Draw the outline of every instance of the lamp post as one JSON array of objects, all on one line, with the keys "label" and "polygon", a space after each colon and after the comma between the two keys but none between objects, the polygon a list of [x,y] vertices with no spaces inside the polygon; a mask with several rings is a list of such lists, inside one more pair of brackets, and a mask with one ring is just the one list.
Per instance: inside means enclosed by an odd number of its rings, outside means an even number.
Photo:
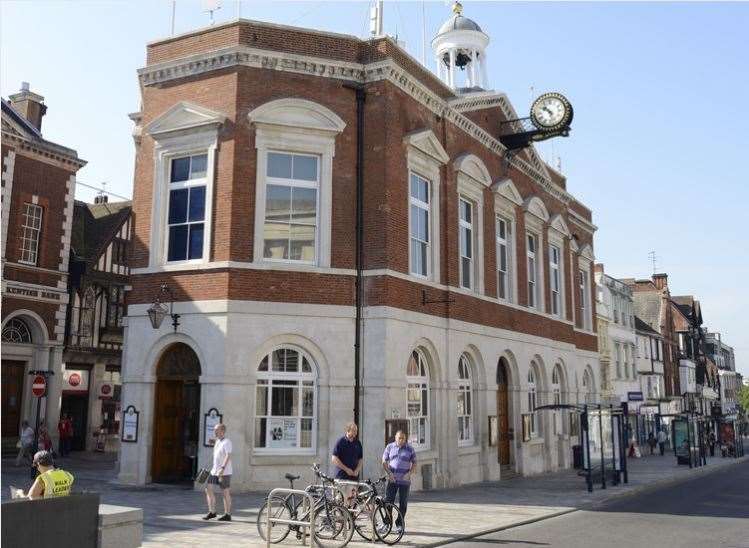
[{"label": "lamp post", "polygon": [[[174,332],[176,332],[179,325],[179,321],[180,315],[173,312],[173,293],[167,284],[162,284],[154,302],[147,311],[151,324],[154,329],[159,329],[164,319],[167,315],[171,315]],[[164,295],[168,296],[169,308],[167,308],[162,302],[162,296]]]}]

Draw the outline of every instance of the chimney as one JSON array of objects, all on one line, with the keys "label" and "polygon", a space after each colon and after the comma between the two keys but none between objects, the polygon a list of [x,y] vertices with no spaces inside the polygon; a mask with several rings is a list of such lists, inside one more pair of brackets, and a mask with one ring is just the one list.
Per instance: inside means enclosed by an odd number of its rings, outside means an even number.
[{"label": "chimney", "polygon": [[32,125],[41,132],[42,117],[45,115],[47,108],[43,103],[44,97],[30,91],[28,82],[22,82],[21,88],[20,92],[9,96],[11,106],[20,114]]},{"label": "chimney", "polygon": [[98,194],[94,199],[94,204],[99,204],[108,203],[108,195],[104,194]]},{"label": "chimney", "polygon": [[664,273],[660,273],[658,274],[653,274],[652,279],[654,284],[658,290],[663,290],[664,288],[668,288],[668,284],[667,279],[668,279],[668,275]]}]

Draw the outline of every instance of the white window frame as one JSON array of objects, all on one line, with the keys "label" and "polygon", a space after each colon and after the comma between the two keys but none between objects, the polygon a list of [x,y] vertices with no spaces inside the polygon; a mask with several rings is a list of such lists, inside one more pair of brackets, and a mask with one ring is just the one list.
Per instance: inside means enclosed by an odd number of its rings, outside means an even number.
[{"label": "white window frame", "polygon": [[[532,232],[526,232],[526,259],[527,281],[527,290],[528,308],[540,311],[542,310],[540,303],[541,300],[539,286],[540,288],[540,273],[538,256],[539,254],[539,235]],[[529,243],[530,245],[531,238],[534,243],[532,252]],[[531,278],[531,272],[533,275]]]},{"label": "white window frame", "polygon": [[579,290],[578,294],[580,299],[582,318],[581,327],[588,331],[592,330],[591,321],[591,305],[589,264],[582,261],[579,262],[578,275],[577,274]]},{"label": "white window frame", "polygon": [[[424,279],[439,283],[440,278],[440,169],[442,162],[413,145],[409,145],[407,149],[407,207],[409,221],[408,230],[408,269],[410,275],[420,280]],[[429,215],[430,242],[427,273],[426,277],[416,274],[411,263],[411,215],[410,211],[411,201],[410,182],[411,174],[415,174],[429,181],[430,192]]]},{"label": "white window frame", "polygon": [[[406,365],[406,390],[405,395],[406,417],[409,422],[409,442],[414,449],[418,451],[427,450],[430,448],[431,435],[430,424],[430,411],[431,401],[430,378],[429,364],[423,351],[419,348],[413,350],[409,358],[414,357],[420,374],[411,376],[408,372],[408,362]],[[411,415],[408,407],[409,399],[409,391],[418,391],[420,399],[419,398],[420,415]],[[423,420],[424,428],[424,442],[418,440],[418,426]],[[426,409],[424,409],[424,399],[426,399]],[[414,440],[414,431],[415,429],[417,438]],[[418,425],[416,429],[412,428],[414,424]],[[426,398],[423,397],[426,392]]]},{"label": "white window frame", "polygon": [[459,284],[461,289],[483,295],[485,291],[484,274],[484,267],[483,214],[484,210],[483,191],[488,180],[483,183],[479,180],[480,175],[476,169],[480,160],[472,156],[456,161],[458,200],[458,225],[459,229],[458,254],[462,263],[460,229],[463,225],[460,215],[460,200],[465,201],[470,204],[472,213],[471,226],[472,254],[470,287],[464,287],[462,276],[462,264],[459,265]]},{"label": "white window frame", "polygon": [[[461,195],[458,202],[459,220],[459,230],[458,234],[459,246],[459,282],[461,288],[469,290],[475,290],[476,286],[475,277],[476,248],[474,223],[475,215],[475,208],[473,202],[469,199]],[[468,231],[469,236],[468,249],[464,248],[463,232]],[[470,217],[470,222],[463,218],[462,213],[465,205]],[[468,280],[465,279],[464,270],[464,262],[468,261]]]},{"label": "white window frame", "polygon": [[[473,393],[473,377],[470,357],[467,353],[463,353],[459,358],[458,369],[458,395],[463,397],[464,406],[463,411],[459,406],[457,410],[458,428],[458,444],[460,447],[471,446],[475,444],[474,427],[474,413],[475,399]],[[463,435],[461,438],[461,422],[463,426]]]},{"label": "white window frame", "polygon": [[[317,265],[320,252],[320,235],[321,231],[320,222],[320,202],[321,156],[316,154],[293,152],[285,150],[268,149],[264,151],[265,164],[265,172],[264,185],[266,185],[265,192],[267,198],[267,185],[282,186],[292,188],[316,189],[316,197],[315,225],[314,248],[314,259],[309,261],[294,259],[289,259],[265,257],[265,225],[266,221],[265,217],[267,203],[263,204],[264,215],[263,217],[262,252],[263,262],[308,265]],[[317,168],[316,181],[305,180],[289,178],[280,178],[267,175],[267,168],[268,154],[275,153],[293,156],[299,156],[314,157],[317,162]]]},{"label": "white window frame", "polygon": [[531,428],[530,435],[531,439],[539,438],[540,432],[538,421],[537,412],[534,411],[537,405],[537,397],[536,374],[534,363],[532,361],[527,378],[528,382],[528,395],[527,399],[528,407],[528,412],[531,416]]},{"label": "white window frame", "polygon": [[21,235],[21,239],[19,251],[19,263],[31,265],[37,265],[39,257],[39,244],[43,223],[44,208],[34,203],[24,202],[24,209],[22,213]]},{"label": "white window frame", "polygon": [[[497,298],[510,303],[514,302],[514,248],[513,244],[514,232],[513,222],[502,215],[495,215],[495,224],[497,268]],[[506,259],[506,271],[501,271],[500,251],[503,246]],[[500,295],[500,279],[504,275],[505,279],[505,293],[504,297]],[[499,228],[500,224],[504,224],[505,230],[505,238],[501,237]]]},{"label": "white window frame", "polygon": [[[253,437],[251,441],[254,453],[266,455],[315,454],[317,449],[318,413],[318,405],[319,397],[317,368],[315,362],[309,354],[300,348],[293,345],[279,345],[270,350],[262,359],[268,359],[268,371],[259,371],[261,361],[257,366],[256,373],[256,382],[252,408],[253,426]],[[266,441],[269,432],[272,406],[272,391],[273,381],[298,381],[299,398],[298,402],[299,408],[297,415],[291,416],[277,416],[280,418],[297,420],[298,444],[296,448],[255,447],[254,429],[257,428],[258,418],[266,418]],[[299,365],[301,370],[302,358],[306,358],[311,367],[311,372],[273,372],[271,362],[274,352],[283,349],[292,350],[299,353]],[[303,416],[303,393],[306,382],[312,382],[313,398],[313,409],[311,437],[311,447],[300,447],[301,439],[301,420],[311,418]],[[257,416],[257,397],[258,389],[265,381],[267,388],[267,415]]]},{"label": "white window frame", "polygon": [[[412,170],[409,170],[408,183],[409,205],[408,211],[409,221],[409,271],[410,275],[426,279],[430,279],[433,268],[432,263],[433,258],[432,243],[433,238],[432,223],[432,207],[431,203],[433,182],[431,180]],[[411,207],[415,207],[426,211],[428,223],[427,226],[428,231],[427,236],[426,243],[414,237],[412,232],[414,220],[411,214]],[[426,273],[416,272],[414,264],[412,262],[414,240],[418,241],[421,245],[426,244]],[[412,195],[411,190],[411,184],[413,176],[427,183],[428,203],[423,201]]]},{"label": "white window frame", "polygon": [[[551,383],[553,404],[558,405],[563,404],[564,400],[562,390],[562,383],[563,375],[561,370],[561,366],[557,363],[552,370],[552,376]],[[559,410],[554,410],[553,415],[554,434],[559,435],[565,434],[562,419],[562,412]]]},{"label": "white window frame", "polygon": [[[564,318],[565,314],[564,270],[563,261],[563,243],[550,238],[549,251],[550,293],[551,291],[551,314],[559,318]],[[552,261],[556,250],[557,262]],[[555,276],[557,285],[556,292],[554,286],[555,282]],[[553,311],[556,304],[557,311]]]},{"label": "white window frame", "polygon": [[615,350],[616,372],[616,378],[621,380],[622,376],[621,355],[621,346],[619,342],[615,342],[614,345]]},{"label": "white window frame", "polygon": [[[210,229],[206,222],[208,215],[208,176],[209,168],[208,164],[210,157],[207,149],[197,149],[191,152],[177,153],[169,155],[169,159],[167,167],[167,175],[166,179],[168,187],[166,194],[166,212],[163,255],[165,264],[173,265],[178,264],[198,264],[204,262],[205,254],[210,251],[205,247],[207,241],[206,234]],[[188,258],[184,259],[170,261],[168,256],[170,232],[171,226],[198,224],[203,223],[203,246],[201,258],[191,259]],[[171,192],[175,190],[188,189],[188,197],[191,193],[190,189],[200,187],[205,187],[204,210],[204,217],[202,221],[189,222],[189,198],[188,202],[185,222],[173,225],[169,223],[169,211],[171,200]],[[171,174],[173,161],[179,159],[187,157],[199,156],[206,155],[206,176],[201,178],[189,179],[177,182],[171,182]],[[189,253],[189,231],[187,244]]]}]

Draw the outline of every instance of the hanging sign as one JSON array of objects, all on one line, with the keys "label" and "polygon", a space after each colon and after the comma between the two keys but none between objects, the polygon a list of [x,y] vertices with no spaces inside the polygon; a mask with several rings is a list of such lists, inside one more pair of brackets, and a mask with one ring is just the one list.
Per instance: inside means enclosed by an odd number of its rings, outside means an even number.
[{"label": "hanging sign", "polygon": [[63,373],[63,391],[68,392],[87,392],[89,384],[89,370],[66,370]]},{"label": "hanging sign", "polygon": [[628,395],[628,401],[642,401],[644,400],[642,391],[633,391],[627,393]]},{"label": "hanging sign", "polygon": [[270,418],[269,421],[269,435],[268,446],[275,448],[294,448],[298,446],[298,438],[297,419]]},{"label": "hanging sign", "polygon": [[214,446],[216,439],[214,431],[215,426],[222,423],[223,415],[215,408],[211,408],[204,416],[204,447],[210,447]]},{"label": "hanging sign", "polygon": [[137,443],[138,439],[139,413],[133,405],[129,405],[125,410],[123,414],[123,428],[121,441],[128,442]]}]

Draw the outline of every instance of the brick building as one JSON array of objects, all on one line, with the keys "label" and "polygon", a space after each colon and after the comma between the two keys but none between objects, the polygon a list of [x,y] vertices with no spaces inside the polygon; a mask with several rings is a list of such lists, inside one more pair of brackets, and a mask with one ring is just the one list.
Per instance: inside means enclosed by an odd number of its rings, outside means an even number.
[{"label": "brick building", "polygon": [[43,97],[30,91],[25,82],[20,92],[2,100],[2,445],[14,446],[20,423],[24,418],[34,423],[36,410],[28,372],[35,370],[51,370],[55,374],[49,379],[48,394],[41,415],[45,417],[53,437],[57,436],[56,426],[60,410],[64,334],[67,302],[68,268],[76,173],[85,163],[74,150],[44,139],[41,128],[46,108]]},{"label": "brick building", "polygon": [[[123,408],[138,410],[137,440],[121,444],[120,481],[136,483],[185,479],[196,465],[211,462],[204,425],[211,408],[221,414],[234,445],[234,484],[243,489],[276,486],[288,470],[307,473],[310,462],[329,462],[331,448],[353,416],[355,386],[360,385],[360,430],[365,450],[365,475],[377,475],[387,419],[406,427],[420,459],[413,487],[450,486],[500,477],[503,469],[529,475],[570,465],[577,434],[572,420],[532,409],[542,403],[596,401],[599,378],[593,281],[593,234],[592,213],[566,190],[566,180],[528,149],[508,158],[497,136],[500,121],[518,118],[506,94],[485,90],[487,79],[471,62],[483,64],[488,38],[475,23],[456,13],[438,33],[440,80],[387,37],[362,40],[354,36],[241,20],[149,43],[146,66],[139,71],[143,109],[133,114],[136,149],[133,249],[123,365]],[[176,330],[169,320],[154,330],[147,312],[158,297],[179,316]],[[362,177],[361,258],[357,256],[357,176]],[[461,88],[455,63],[472,76]],[[359,316],[361,343],[356,352],[356,327]]]}]

